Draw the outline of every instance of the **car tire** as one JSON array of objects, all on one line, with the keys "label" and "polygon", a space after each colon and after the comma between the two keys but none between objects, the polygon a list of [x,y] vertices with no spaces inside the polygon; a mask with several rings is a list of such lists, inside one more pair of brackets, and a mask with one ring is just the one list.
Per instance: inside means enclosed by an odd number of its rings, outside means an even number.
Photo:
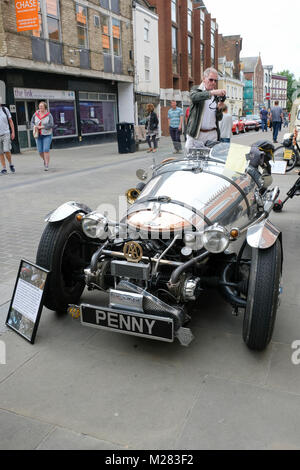
[{"label": "car tire", "polygon": [[44,297],[44,304],[48,309],[60,312],[65,312],[69,304],[75,304],[81,296],[85,286],[83,275],[83,269],[88,264],[85,260],[90,258],[86,255],[87,245],[86,246],[87,237],[82,233],[80,223],[73,217],[60,222],[54,223],[48,223],[42,235],[38,248],[36,259],[36,264],[50,271],[47,281]]},{"label": "car tire", "polygon": [[259,249],[252,249],[252,257],[247,298],[247,302],[243,324],[243,340],[250,350],[261,351],[265,349],[271,340],[273,332],[278,305],[281,275],[282,259],[281,243],[278,238],[276,242],[272,247],[265,250]]}]

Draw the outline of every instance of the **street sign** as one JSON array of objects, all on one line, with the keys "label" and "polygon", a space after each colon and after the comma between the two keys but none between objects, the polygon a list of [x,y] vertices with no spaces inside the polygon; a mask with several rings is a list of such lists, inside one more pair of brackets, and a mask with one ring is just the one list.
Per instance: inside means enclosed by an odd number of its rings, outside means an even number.
[{"label": "street sign", "polygon": [[38,4],[38,0],[15,0],[16,17],[17,31],[18,32],[29,30],[39,30]]}]

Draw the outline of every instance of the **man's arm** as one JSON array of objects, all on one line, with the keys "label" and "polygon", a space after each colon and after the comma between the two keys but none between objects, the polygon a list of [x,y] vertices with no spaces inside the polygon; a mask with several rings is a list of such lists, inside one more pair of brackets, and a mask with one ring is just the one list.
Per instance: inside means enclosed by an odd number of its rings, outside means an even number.
[{"label": "man's arm", "polygon": [[11,140],[14,140],[15,138],[15,130],[13,121],[10,117],[9,122],[9,123],[11,130]]}]

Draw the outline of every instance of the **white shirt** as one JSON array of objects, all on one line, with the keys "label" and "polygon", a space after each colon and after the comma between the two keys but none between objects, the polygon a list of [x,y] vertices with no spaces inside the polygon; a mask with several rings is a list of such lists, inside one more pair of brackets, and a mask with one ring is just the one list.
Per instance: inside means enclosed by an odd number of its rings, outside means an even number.
[{"label": "white shirt", "polygon": [[[10,128],[7,117],[1,106],[0,107],[0,135],[9,134],[10,134]],[[9,119],[11,119],[11,115],[8,109],[5,107]]]},{"label": "white shirt", "polygon": [[218,103],[214,102],[214,96],[210,99],[205,101],[201,126],[201,129],[205,130],[212,129],[216,128],[216,116],[217,104]]},{"label": "white shirt", "polygon": [[221,121],[219,123],[220,133],[220,137],[223,138],[231,138],[233,120],[231,115],[227,113],[223,113],[223,117]]}]

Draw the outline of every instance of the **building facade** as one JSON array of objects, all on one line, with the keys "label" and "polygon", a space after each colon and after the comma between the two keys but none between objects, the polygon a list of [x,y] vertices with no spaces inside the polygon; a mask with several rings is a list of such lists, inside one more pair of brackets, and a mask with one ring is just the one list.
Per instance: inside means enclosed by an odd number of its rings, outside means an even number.
[{"label": "building facade", "polygon": [[270,97],[271,99],[271,86],[272,78],[273,66],[271,65],[266,65],[268,66],[264,66],[264,104],[266,107],[268,109],[270,105],[270,99],[267,99]]},{"label": "building facade", "polygon": [[233,61],[227,61],[225,56],[224,57],[219,58],[219,65],[218,69],[219,73],[219,79],[218,88],[226,90],[226,103],[228,107],[228,112],[234,116],[241,117],[243,112],[244,83],[240,80],[235,78],[234,75],[235,65]]},{"label": "building facade", "polygon": [[149,1],[138,0],[133,3],[133,22],[134,44],[134,55],[135,59],[134,70],[135,108],[135,125],[144,122],[147,103],[153,103],[156,112],[160,117],[160,87],[159,64],[158,16],[155,12],[154,8],[150,6]]},{"label": "building facade", "polygon": [[275,74],[272,74],[271,81],[271,106],[275,106],[275,101],[279,101],[279,106],[284,110],[288,109],[287,108],[287,95],[288,79],[287,77]]},{"label": "building facade", "polygon": [[169,135],[167,114],[172,100],[176,100],[184,110],[190,105],[189,93],[192,86],[200,84],[203,77],[203,71],[210,66],[218,69],[218,26],[216,20],[212,18],[202,1],[182,0],[149,0],[150,4],[155,7],[159,18],[159,52],[160,86],[161,124],[163,135]]},{"label": "building facade", "polygon": [[264,69],[262,63],[261,57],[259,55],[258,57],[242,58],[241,61],[241,71],[243,72],[244,80],[244,114],[259,114],[261,108],[264,104]]},{"label": "building facade", "polygon": [[10,107],[17,131],[17,138],[14,150],[33,148],[35,144],[30,127],[30,120],[40,100],[45,100],[54,118],[53,147],[116,139],[116,122],[121,121],[134,122],[133,68],[134,68],[131,0],[39,0],[39,31],[16,32],[16,15],[14,2],[3,0],[0,5],[0,79],[6,86],[6,104]]}]

